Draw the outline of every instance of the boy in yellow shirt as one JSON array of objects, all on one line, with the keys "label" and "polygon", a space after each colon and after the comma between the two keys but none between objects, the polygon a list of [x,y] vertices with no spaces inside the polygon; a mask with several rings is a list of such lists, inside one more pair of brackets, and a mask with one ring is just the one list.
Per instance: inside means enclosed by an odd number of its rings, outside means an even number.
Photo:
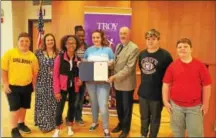
[{"label": "boy in yellow shirt", "polygon": [[18,47],[7,51],[4,55],[2,59],[2,76],[4,88],[5,93],[6,93],[10,109],[11,117],[11,121],[12,129],[11,133],[12,137],[22,137],[19,131],[19,130],[25,133],[31,133],[31,130],[25,125],[24,120],[25,122],[26,109],[30,109],[31,99],[31,95],[34,90],[38,69],[38,62],[36,57],[30,50],[29,52],[30,42],[30,38],[28,34],[28,33],[23,32],[25,33],[20,33],[19,37],[18,38]]}]

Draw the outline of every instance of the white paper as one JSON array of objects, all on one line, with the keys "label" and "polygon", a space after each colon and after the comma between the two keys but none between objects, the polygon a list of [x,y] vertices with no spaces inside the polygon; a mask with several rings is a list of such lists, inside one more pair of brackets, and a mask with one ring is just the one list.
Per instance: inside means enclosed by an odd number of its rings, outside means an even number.
[{"label": "white paper", "polygon": [[108,79],[108,63],[106,62],[94,62],[94,81],[107,81]]}]

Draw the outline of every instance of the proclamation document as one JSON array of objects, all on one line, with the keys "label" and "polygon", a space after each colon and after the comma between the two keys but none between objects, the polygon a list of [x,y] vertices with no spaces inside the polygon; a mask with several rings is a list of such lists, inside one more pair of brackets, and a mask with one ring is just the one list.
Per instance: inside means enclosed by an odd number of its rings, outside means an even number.
[{"label": "proclamation document", "polygon": [[108,79],[108,63],[106,62],[94,62],[94,81],[107,81]]},{"label": "proclamation document", "polygon": [[81,62],[79,66],[79,76],[82,81],[94,81],[94,76],[93,71],[94,73],[94,62],[88,62],[84,61],[86,62]]}]

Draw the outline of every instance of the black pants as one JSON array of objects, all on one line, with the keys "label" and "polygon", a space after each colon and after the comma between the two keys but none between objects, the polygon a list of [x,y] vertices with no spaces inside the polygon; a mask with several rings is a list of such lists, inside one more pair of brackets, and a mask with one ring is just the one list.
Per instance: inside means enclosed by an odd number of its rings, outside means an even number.
[{"label": "black pants", "polygon": [[150,125],[150,132],[149,137],[151,137],[156,138],[159,130],[161,118],[161,113],[163,106],[162,101],[158,101],[148,100],[141,97],[139,97],[140,112],[141,118],[141,135],[146,136],[148,136],[149,127]]},{"label": "black pants", "polygon": [[123,132],[128,133],[129,133],[130,129],[132,115],[133,103],[133,96],[134,90],[128,91],[123,91],[115,90],[116,92],[116,105],[118,117],[119,123],[118,125],[120,126]]},{"label": "black pants", "polygon": [[65,103],[67,99],[67,94],[69,94],[68,109],[69,107],[68,112],[68,121],[72,123],[74,119],[75,111],[75,104],[76,94],[78,94],[74,92],[74,88],[69,88],[68,91],[61,91],[61,95],[62,97],[61,101],[57,103],[56,118],[56,126],[57,126],[61,125],[62,121],[62,114],[64,109]]},{"label": "black pants", "polygon": [[[75,104],[74,102],[75,106],[75,120],[78,121],[82,120],[82,112],[84,100],[85,88],[86,90],[85,84],[81,85],[83,86],[80,86],[79,94],[78,92],[76,95]],[[67,116],[68,119],[69,114],[69,110]]]}]

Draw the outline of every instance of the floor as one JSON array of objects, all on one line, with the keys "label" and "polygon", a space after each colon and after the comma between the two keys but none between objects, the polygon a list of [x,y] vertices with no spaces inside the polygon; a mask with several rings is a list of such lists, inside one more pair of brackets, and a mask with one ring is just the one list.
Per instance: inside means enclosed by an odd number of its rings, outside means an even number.
[{"label": "floor", "polygon": [[[75,133],[72,137],[103,137],[104,135],[103,136],[102,122],[100,122],[99,128],[92,132],[89,132],[88,129],[91,123],[92,119],[91,114],[84,114],[83,117],[85,124],[84,126],[78,126],[78,124],[73,125],[73,129]],[[25,137],[52,137],[53,131],[48,133],[43,133],[35,126],[34,125],[34,103],[35,93],[33,93],[32,98],[31,109],[27,111],[26,122],[27,125],[32,129],[32,133],[30,134],[22,134],[24,138]],[[1,96],[1,106],[2,112],[1,119],[2,137],[11,137],[10,130],[11,132],[10,120],[8,105],[7,100],[4,93],[2,91]],[[131,128],[130,134],[129,132],[129,137],[139,137],[140,135],[140,120],[139,107],[137,103],[134,104],[132,119]],[[168,113],[164,108],[162,112],[162,117],[161,124],[159,132],[158,137],[168,137],[172,136],[171,131],[169,124],[169,115]],[[110,124],[110,129],[114,128],[116,125],[118,121],[116,116],[110,116],[109,120]],[[60,136],[63,137],[67,137],[67,130],[64,126]],[[118,137],[119,133],[111,134],[112,137]],[[64,116],[66,116],[66,109],[64,112]]]}]

